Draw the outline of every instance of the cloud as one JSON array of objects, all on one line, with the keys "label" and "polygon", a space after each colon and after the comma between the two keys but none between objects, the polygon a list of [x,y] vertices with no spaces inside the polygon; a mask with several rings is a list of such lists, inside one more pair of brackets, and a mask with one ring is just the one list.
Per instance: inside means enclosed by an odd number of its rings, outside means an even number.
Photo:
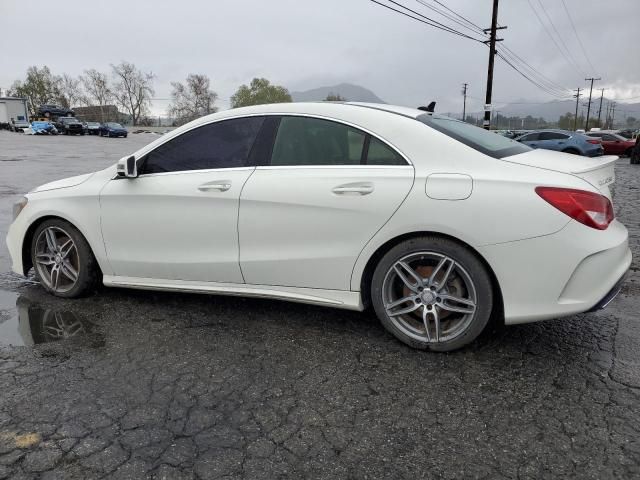
[{"label": "cloud", "polygon": [[[21,46],[32,43],[24,27],[57,24],[50,47],[5,48],[0,59],[0,86],[6,88],[23,75],[29,65],[47,65],[56,73],[80,74],[88,67],[106,71],[110,65],[125,59],[156,75],[156,96],[160,99],[170,96],[170,81],[183,80],[190,72],[208,74],[224,108],[237,86],[261,75],[294,91],[335,83],[348,82],[368,87],[387,102],[416,106],[430,100],[439,101],[439,110],[456,112],[462,108],[461,83],[469,82],[469,110],[480,109],[484,98],[488,52],[486,46],[442,32],[394,13],[366,0],[269,0],[223,0],[139,1],[111,0],[107,2],[3,2],[3,39],[14,38]],[[611,91],[639,94],[640,65],[633,57],[637,36],[637,6],[635,0],[620,0],[603,8],[586,8],[581,0],[565,0],[589,57],[598,71],[591,73],[560,1],[541,0],[567,46],[569,56],[584,72],[579,71],[562,56],[525,0],[501,3],[499,22],[509,28],[500,32],[505,44],[552,81],[568,89],[585,86],[584,73],[604,78],[596,87],[611,86]],[[542,101],[553,98],[525,80],[497,58],[493,98],[503,101],[522,99]],[[491,1],[477,1],[449,0],[445,4],[484,28],[489,25]],[[404,4],[429,16],[437,16],[418,2],[402,0]],[[164,113],[167,101],[156,100],[153,113]]]}]

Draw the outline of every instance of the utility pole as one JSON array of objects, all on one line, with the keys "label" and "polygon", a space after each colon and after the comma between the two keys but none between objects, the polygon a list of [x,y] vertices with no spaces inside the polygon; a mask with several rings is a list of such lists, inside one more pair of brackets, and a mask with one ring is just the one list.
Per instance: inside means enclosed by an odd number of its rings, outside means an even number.
[{"label": "utility pole", "polygon": [[498,0],[493,0],[492,19],[491,28],[482,30],[486,33],[490,31],[490,40],[483,43],[489,43],[489,56],[487,82],[485,104],[485,110],[484,115],[483,128],[489,130],[491,122],[491,107],[492,97],[493,77],[494,63],[496,51],[496,41],[502,41],[502,39],[496,39],[496,31],[499,29],[505,29],[506,26],[497,27],[498,5]]},{"label": "utility pole", "polygon": [[574,132],[577,128],[578,106],[579,106],[580,93],[581,89],[579,88],[577,88],[577,93],[574,95],[572,96],[576,98],[576,107],[574,119]]},{"label": "utility pole", "polygon": [[590,90],[588,106],[586,119],[585,124],[585,132],[588,132],[589,116],[592,97],[593,83],[597,80],[601,80],[601,78],[596,78],[590,77],[592,78],[586,78],[585,81],[590,81]]},{"label": "utility pole", "polygon": [[462,91],[463,95],[463,112],[462,121],[465,122],[466,120],[466,104],[467,90],[468,84],[464,82]]},{"label": "utility pole", "polygon": [[614,102],[612,103],[611,112],[611,124],[610,128],[613,129],[615,128],[614,125],[615,110],[616,106],[616,102]]},{"label": "utility pole", "polygon": [[598,123],[600,127],[602,105],[604,92],[605,88],[602,88],[601,91],[601,95],[598,113]]}]

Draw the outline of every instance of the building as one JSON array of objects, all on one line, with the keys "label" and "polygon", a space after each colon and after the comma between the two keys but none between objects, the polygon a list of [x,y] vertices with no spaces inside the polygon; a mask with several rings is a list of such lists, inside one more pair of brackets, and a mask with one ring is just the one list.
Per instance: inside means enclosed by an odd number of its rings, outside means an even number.
[{"label": "building", "polygon": [[28,107],[26,98],[10,97],[0,97],[0,128],[4,129],[9,127],[12,120],[17,121],[28,122]]},{"label": "building", "polygon": [[128,116],[118,111],[117,107],[114,105],[106,105],[104,106],[96,106],[74,107],[73,110],[77,119],[84,122],[126,122]]}]

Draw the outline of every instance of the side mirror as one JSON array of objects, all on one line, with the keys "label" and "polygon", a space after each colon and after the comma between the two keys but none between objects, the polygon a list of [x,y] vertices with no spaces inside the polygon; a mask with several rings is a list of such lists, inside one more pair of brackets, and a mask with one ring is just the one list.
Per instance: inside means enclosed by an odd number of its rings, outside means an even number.
[{"label": "side mirror", "polygon": [[135,156],[134,155],[119,160],[117,166],[117,173],[118,177],[131,178],[135,178],[138,176],[137,167]]}]

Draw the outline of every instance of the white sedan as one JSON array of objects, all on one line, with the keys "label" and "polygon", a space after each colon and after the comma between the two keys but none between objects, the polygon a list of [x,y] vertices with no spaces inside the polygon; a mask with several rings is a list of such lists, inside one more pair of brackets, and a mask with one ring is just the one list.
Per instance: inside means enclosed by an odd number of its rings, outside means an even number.
[{"label": "white sedan", "polygon": [[450,118],[410,108],[379,105],[320,102],[264,105],[230,110],[204,117],[177,129],[104,170],[58,181],[34,189],[16,207],[7,240],[15,271],[25,275],[33,267],[43,287],[59,297],[76,297],[92,290],[101,281],[105,286],[275,298],[356,310],[372,305],[384,326],[400,340],[416,348],[446,351],[468,344],[485,328],[492,313],[510,324],[555,318],[602,307],[614,297],[631,261],[627,229],[615,219],[609,189],[614,180],[614,157],[585,158],[530,147]]}]

